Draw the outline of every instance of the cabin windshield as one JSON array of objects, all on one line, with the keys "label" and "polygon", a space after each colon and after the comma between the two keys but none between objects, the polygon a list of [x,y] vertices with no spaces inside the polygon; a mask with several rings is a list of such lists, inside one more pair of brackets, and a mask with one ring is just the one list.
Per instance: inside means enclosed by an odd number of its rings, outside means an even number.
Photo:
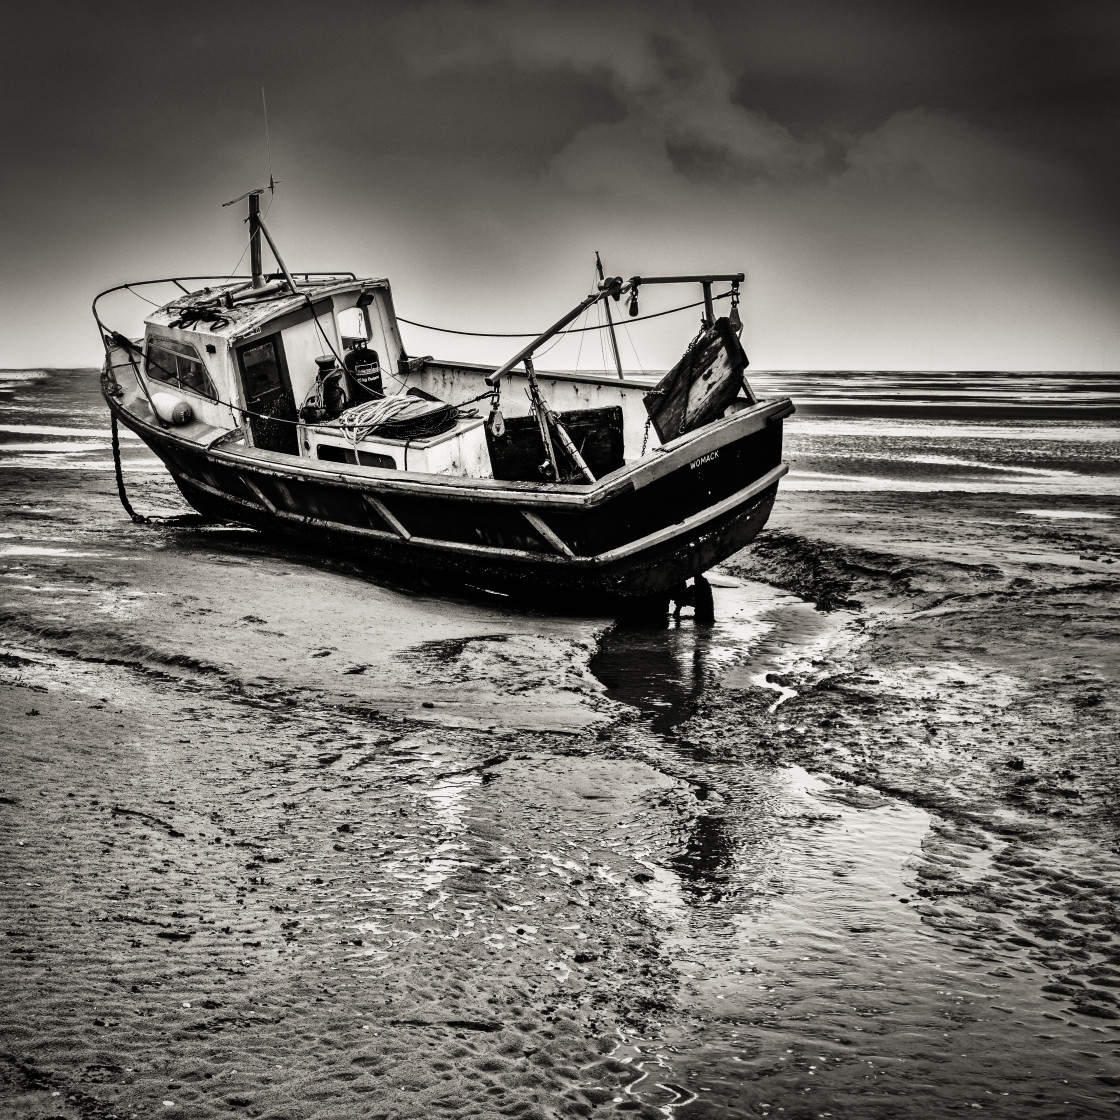
[{"label": "cabin windshield", "polygon": [[203,362],[192,345],[167,338],[153,337],[148,339],[145,368],[149,378],[173,385],[180,389],[191,391],[212,399],[218,398],[216,391]]}]

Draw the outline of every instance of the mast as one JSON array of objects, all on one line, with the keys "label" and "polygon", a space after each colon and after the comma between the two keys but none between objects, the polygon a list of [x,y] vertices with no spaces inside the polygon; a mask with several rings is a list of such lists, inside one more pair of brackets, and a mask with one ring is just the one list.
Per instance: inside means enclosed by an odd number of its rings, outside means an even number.
[{"label": "mast", "polygon": [[[260,197],[263,193],[263,188],[257,188],[223,204],[224,209],[248,198],[248,222],[250,233],[250,254],[252,281],[252,289],[261,289],[264,285],[261,246],[261,234],[263,229],[271,247],[272,241],[263,225],[260,212]],[[285,271],[281,262],[277,259],[282,271]]]},{"label": "mast", "polygon": [[223,204],[224,208],[248,198],[248,222],[250,229],[250,240],[252,283],[253,289],[260,289],[266,286],[263,275],[261,248],[261,235],[267,240],[276,262],[291,292],[296,293],[299,289],[280,255],[275,243],[263,221],[260,211],[260,197],[263,193],[263,188],[257,188]]},{"label": "mast", "polygon": [[250,258],[253,289],[259,289],[264,285],[262,259],[261,240],[260,203],[261,191],[252,191],[248,197],[248,221],[250,233]]},{"label": "mast", "polygon": [[[610,339],[618,377],[622,379],[624,375],[613,320],[608,301],[604,299],[604,306],[606,313]],[[598,279],[601,284],[605,278],[604,271],[598,250],[595,254]]]}]

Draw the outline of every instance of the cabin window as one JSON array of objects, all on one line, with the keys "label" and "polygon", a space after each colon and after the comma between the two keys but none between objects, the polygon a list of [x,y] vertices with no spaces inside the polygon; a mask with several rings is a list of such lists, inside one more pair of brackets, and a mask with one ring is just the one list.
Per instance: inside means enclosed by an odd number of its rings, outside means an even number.
[{"label": "cabin window", "polygon": [[145,368],[149,377],[201,395],[213,399],[217,399],[217,393],[203,363],[193,345],[166,338],[150,338],[148,342]]},{"label": "cabin window", "polygon": [[357,343],[368,341],[370,337],[370,331],[365,309],[355,306],[337,312],[338,327],[344,349],[353,349]]},{"label": "cabin window", "polygon": [[387,469],[396,469],[396,464],[394,458],[390,455],[357,450],[357,460],[359,465]]},{"label": "cabin window", "polygon": [[354,450],[330,445],[318,445],[316,450],[318,459],[323,461],[354,464],[358,461]]},{"label": "cabin window", "polygon": [[284,379],[274,339],[268,339],[261,343],[240,351],[244,378],[244,386],[248,397],[255,401],[263,397],[270,397],[282,390]]}]

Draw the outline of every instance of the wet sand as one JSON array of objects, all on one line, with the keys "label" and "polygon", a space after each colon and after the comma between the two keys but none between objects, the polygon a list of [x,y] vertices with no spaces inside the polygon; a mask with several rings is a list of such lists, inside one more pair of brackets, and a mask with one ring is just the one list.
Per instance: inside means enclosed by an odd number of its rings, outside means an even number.
[{"label": "wet sand", "polygon": [[[784,490],[766,534],[716,579],[717,626],[631,632],[607,619],[523,615],[489,602],[414,595],[236,530],[134,527],[122,520],[108,472],[73,471],[55,486],[36,476],[4,492],[0,678],[6,758],[0,792],[4,1015],[0,1023],[0,1117],[224,1117],[953,1116],[979,1109],[1005,1117],[1113,1116],[1120,1086],[1120,843],[1115,805],[1120,499]],[[145,509],[175,505],[173,488],[157,473],[133,479]]]},{"label": "wet sand", "polygon": [[[1116,682],[1120,661],[1120,500],[1018,502],[1013,496],[788,494],[765,536],[727,568],[796,592],[848,618],[844,633],[820,658],[768,683],[798,690],[773,711],[773,694],[756,688],[710,691],[680,733],[691,749],[712,758],[720,775],[800,766],[813,775],[817,802],[833,807],[833,821],[814,825],[798,860],[802,880],[785,886],[750,932],[696,990],[687,1066],[716,1078],[704,1116],[786,1111],[785,1115],[926,1116],[979,1108],[1010,1116],[1104,1116],[1116,1107],[1120,1077],[1120,851],[1116,797],[1118,766]],[[713,1002],[711,984],[732,989],[747,957],[764,983],[730,1013]],[[830,829],[845,832],[852,847],[819,841]],[[739,1062],[755,1075],[748,1088],[734,1082]],[[742,821],[720,807],[728,831],[742,833]],[[743,800],[733,784],[719,787],[725,803]]]}]

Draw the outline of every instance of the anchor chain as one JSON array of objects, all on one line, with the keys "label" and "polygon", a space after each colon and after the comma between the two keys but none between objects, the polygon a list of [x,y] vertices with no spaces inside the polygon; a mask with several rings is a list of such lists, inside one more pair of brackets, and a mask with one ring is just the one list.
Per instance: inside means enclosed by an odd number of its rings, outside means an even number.
[{"label": "anchor chain", "polygon": [[118,422],[116,414],[110,409],[113,460],[118,497],[124,509],[136,525],[201,525],[214,523],[199,514],[187,514],[168,517],[149,516],[138,513],[134,508],[128,498],[124,481],[119,438]]}]

